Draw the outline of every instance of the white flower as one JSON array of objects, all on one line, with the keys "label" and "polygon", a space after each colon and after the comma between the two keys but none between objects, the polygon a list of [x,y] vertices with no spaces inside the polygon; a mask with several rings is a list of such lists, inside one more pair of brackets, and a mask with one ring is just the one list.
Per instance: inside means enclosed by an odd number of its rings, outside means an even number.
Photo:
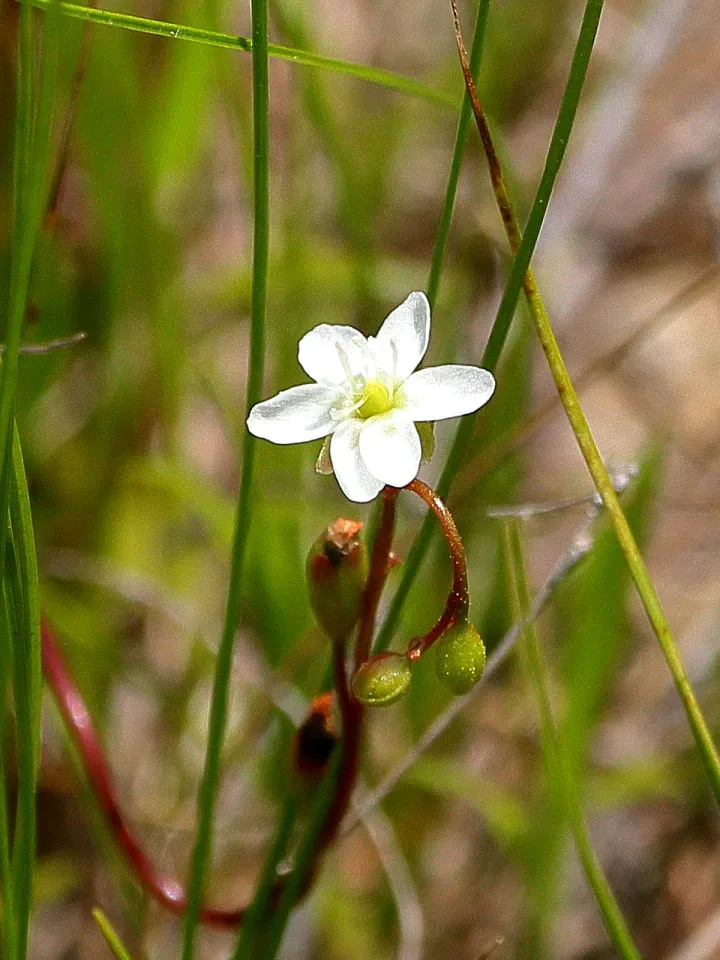
[{"label": "white flower", "polygon": [[421,461],[421,442],[415,423],[451,418],[474,412],[489,400],[496,386],[491,372],[474,366],[448,365],[415,371],[427,349],[430,325],[430,306],[424,293],[414,292],[386,318],[376,337],[367,338],[350,326],[321,324],[310,331],[299,342],[298,357],[300,365],[315,382],[293,387],[253,407],[247,421],[248,430],[256,436],[282,445],[330,437],[329,452],[332,467],[343,492],[353,502],[371,501],[385,485],[402,488],[416,477]]}]

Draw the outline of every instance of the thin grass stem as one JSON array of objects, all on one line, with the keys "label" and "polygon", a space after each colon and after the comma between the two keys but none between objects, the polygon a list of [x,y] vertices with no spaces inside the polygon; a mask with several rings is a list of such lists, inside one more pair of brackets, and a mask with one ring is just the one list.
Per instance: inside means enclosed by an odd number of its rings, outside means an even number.
[{"label": "thin grass stem", "polygon": [[18,789],[11,862],[13,923],[15,928],[15,960],[25,960],[27,953],[29,922],[32,900],[32,886],[35,845],[35,801],[36,769],[33,745],[37,735],[33,725],[32,697],[32,683],[26,651],[25,618],[19,567],[15,546],[11,539],[6,544],[6,560],[3,593],[12,651],[12,670],[16,724],[17,764]]},{"label": "thin grass stem", "polygon": [[[553,157],[553,165],[547,163],[541,183],[542,191],[537,192],[530,214],[530,218],[544,213],[563,155],[553,148],[554,143],[567,143],[574,120],[592,47],[588,41],[590,32],[584,18],[573,57],[572,66],[553,133],[548,158]],[[435,531],[432,516],[428,512],[404,563],[403,575],[378,638],[377,650],[387,649],[398,627],[403,608],[426,556]],[[477,418],[477,414],[462,418],[437,485],[438,496],[446,500],[457,472],[470,447]],[[509,330],[509,323],[497,314],[481,360],[481,365],[494,372],[498,364]],[[476,71],[471,57],[467,64],[472,77]],[[588,7],[599,4],[600,0],[590,0]],[[472,105],[468,89],[467,103]]]},{"label": "thin grass stem", "polygon": [[11,922],[15,941],[15,955],[21,960],[26,957],[32,897],[36,826],[35,797],[40,748],[40,714],[41,680],[38,576],[30,506],[19,438],[15,427],[12,438],[9,516],[11,536],[6,545],[8,557],[4,580],[8,633],[11,637],[11,656],[16,722],[16,736],[18,767],[18,798],[11,866],[13,885],[12,903],[14,915]]},{"label": "thin grass stem", "polygon": [[34,735],[31,741],[35,768],[39,765],[40,751],[40,721],[42,686],[40,630],[40,603],[37,562],[31,508],[20,440],[17,425],[13,423],[11,459],[10,520],[14,535],[14,543],[19,571],[23,610],[23,622],[26,644],[24,649],[30,685],[31,701],[31,712],[34,719]]},{"label": "thin grass stem", "polygon": [[[555,336],[532,270],[529,266],[523,280],[523,287],[536,333],[552,376],[563,408],[589,472],[606,509],[639,595],[667,662],[717,802],[720,803],[720,758],[682,662],[676,642],[654,586],[586,418]],[[496,202],[504,223],[510,247],[514,251],[520,247],[517,223],[509,196],[504,186],[500,165],[482,107],[477,97],[459,25],[455,0],[451,0],[455,19],[458,48],[468,91],[479,130],[488,159]],[[583,23],[589,22],[596,34],[602,0],[588,0]],[[573,71],[585,70],[588,62],[573,59]],[[573,85],[578,94],[583,85],[579,80]],[[564,151],[564,144],[557,157],[558,167]],[[586,44],[588,58],[593,44]]]},{"label": "thin grass stem", "polygon": [[509,577],[511,604],[516,622],[527,620],[520,646],[520,650],[533,691],[538,703],[543,748],[548,772],[557,785],[583,868],[608,932],[619,955],[626,960],[641,960],[641,956],[634,942],[593,848],[572,769],[559,732],[555,724],[546,675],[547,670],[539,641],[535,621],[528,619],[530,600],[522,539],[518,520],[503,521],[503,545]]},{"label": "thin grass stem", "polygon": [[[182,960],[191,960],[206,876],[210,858],[213,820],[220,775],[220,761],[227,718],[234,638],[240,615],[242,576],[251,522],[255,452],[255,438],[246,430],[243,435],[242,475],[237,505],[229,587],[224,623],[217,659],[210,710],[208,742],[205,764],[198,800],[198,828],[190,866],[187,907],[184,920]],[[247,412],[260,400],[264,365],[268,260],[269,256],[269,81],[267,0],[252,0],[254,209],[253,266],[249,369],[246,408]]]},{"label": "thin grass stem", "polygon": [[[451,225],[457,190],[472,112],[470,100],[466,92],[461,106],[445,196],[436,234],[426,292],[431,308],[434,309],[438,291]],[[470,57],[470,67],[474,77],[478,74],[481,61],[490,0],[479,0]]]},{"label": "thin grass stem", "polygon": [[29,282],[35,234],[33,227],[32,212],[34,192],[32,150],[34,95],[34,67],[32,21],[32,12],[29,2],[23,0],[20,7],[13,163],[13,194],[9,294],[5,335],[5,350],[0,367],[0,582],[2,582],[6,551],[7,526],[6,521],[10,479],[10,438],[18,376],[19,353]]},{"label": "thin grass stem", "polygon": [[92,912],[93,916],[108,947],[116,960],[131,960],[130,954],[123,944],[114,928],[106,916],[99,908],[95,908]]},{"label": "thin grass stem", "polygon": [[4,601],[0,605],[0,708],[0,803],[0,898],[3,906],[0,918],[0,942],[3,947],[3,956],[13,958],[16,954],[16,945],[14,915],[14,904],[10,855],[10,836],[4,751],[6,722],[9,712],[8,694],[10,681],[10,631]]},{"label": "thin grass stem", "polygon": [[[405,95],[447,107],[457,108],[457,97],[434,89],[412,79],[390,71],[366,65],[324,56],[274,43],[268,43],[268,53],[272,57],[300,65],[325,70],[378,85]],[[215,31],[63,2],[59,2],[58,7],[63,14],[72,18],[146,34],[200,43],[213,47],[252,52],[253,39]],[[55,0],[32,0],[33,5],[43,9],[49,7]]]}]

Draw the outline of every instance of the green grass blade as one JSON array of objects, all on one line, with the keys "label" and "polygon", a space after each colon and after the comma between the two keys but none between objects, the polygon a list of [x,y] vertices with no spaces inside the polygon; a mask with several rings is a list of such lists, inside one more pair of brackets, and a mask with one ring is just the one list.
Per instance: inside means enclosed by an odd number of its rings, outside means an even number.
[{"label": "green grass blade", "polygon": [[[528,266],[523,285],[534,327],[566,416],[586,465],[604,505],[650,623],[655,633],[672,676],[716,800],[720,803],[720,757],[686,672],[672,631],[631,529],[588,423],[558,344],[532,270]],[[502,170],[481,107],[478,103],[475,111],[488,161],[493,169],[493,189],[511,249],[518,251],[522,240],[514,211],[503,182]],[[588,11],[601,0],[588,0],[584,20],[588,20]],[[580,65],[574,60],[573,69],[577,71]]]},{"label": "green grass blade", "polygon": [[0,582],[6,557],[7,528],[6,523],[10,476],[10,435],[18,376],[19,351],[27,297],[35,236],[32,203],[36,190],[33,176],[36,172],[32,152],[34,93],[33,75],[34,69],[32,24],[32,11],[29,3],[25,0],[20,7],[15,125],[14,132],[12,225],[11,232],[11,257],[7,321],[4,333],[5,347],[0,366]]},{"label": "green grass blade", "polygon": [[286,851],[296,819],[297,809],[294,797],[290,794],[285,803],[272,844],[266,858],[253,900],[248,910],[245,920],[232,960],[250,960],[255,956],[258,936],[261,926],[265,922],[278,867]]},{"label": "green grass blade", "polygon": [[10,519],[19,572],[21,594],[24,618],[23,622],[28,644],[27,651],[29,671],[31,702],[31,713],[35,726],[32,746],[36,770],[40,759],[40,719],[42,684],[40,633],[40,603],[37,562],[32,519],[28,488],[19,436],[16,425],[13,424],[10,503]]},{"label": "green grass blade", "polygon": [[[35,795],[40,746],[40,717],[41,669],[39,631],[40,610],[36,559],[28,493],[18,435],[15,429],[13,436],[9,517],[11,537],[6,544],[7,559],[3,584],[8,633],[11,638],[11,663],[16,719],[16,744],[18,768],[18,796],[15,831],[11,863],[12,885],[12,903],[11,936],[14,941],[14,956],[21,960],[26,957],[32,896],[36,827]],[[3,861],[7,852],[2,851]]]},{"label": "green grass blade", "polygon": [[28,649],[20,572],[14,542],[8,541],[6,545],[6,558],[3,594],[12,648],[12,670],[16,723],[18,793],[11,863],[12,884],[13,922],[15,926],[15,959],[24,960],[26,956],[32,896],[32,884],[35,848],[35,802],[36,768],[33,744],[36,738],[32,707],[32,683],[29,664]]},{"label": "green grass blade", "polygon": [[115,930],[106,916],[99,908],[94,908],[92,914],[97,924],[104,939],[116,960],[131,960],[130,954],[124,946]]},{"label": "green grass blade", "polygon": [[[323,56],[273,43],[268,43],[269,56],[304,66],[321,69],[378,85],[405,95],[448,107],[457,108],[457,97],[434,89],[412,79],[390,71],[366,65]],[[85,21],[147,34],[201,43],[215,47],[251,52],[254,42],[249,38],[188,26],[61,2],[58,9],[67,16]],[[32,0],[34,6],[45,8],[51,6],[52,0]]]},{"label": "green grass blade", "polygon": [[[49,16],[45,53],[47,57],[36,103],[36,92],[32,8],[27,0],[20,6],[13,176],[13,198],[10,275],[5,344],[0,375],[0,573],[10,646],[15,709],[18,774],[18,795],[14,838],[10,863],[12,902],[6,889],[5,939],[11,944],[7,956],[26,960],[32,899],[36,828],[35,793],[39,755],[41,682],[40,677],[39,610],[34,545],[27,490],[17,434],[11,436],[19,367],[19,351],[36,237],[45,200],[47,158],[49,154],[57,45],[56,25]],[[8,850],[0,851],[3,875],[7,867]],[[35,123],[44,124],[37,137]],[[2,803],[6,808],[4,789]],[[8,877],[3,876],[3,889]]]},{"label": "green grass blade", "polygon": [[[592,846],[577,787],[567,753],[556,729],[548,689],[545,666],[535,624],[531,623],[524,632],[522,654],[538,705],[541,727],[541,736],[548,773],[554,780],[571,827],[581,862],[607,930],[619,955],[626,960],[640,960],[640,956]],[[503,524],[503,542],[510,579],[510,590],[515,619],[522,620],[530,610],[530,599],[525,568],[524,553],[518,520]]]},{"label": "green grass blade", "polygon": [[[553,133],[544,172],[530,212],[528,223],[535,223],[538,235],[547,205],[573,125],[594,41],[594,27],[602,6],[602,0],[588,0],[560,109]],[[402,567],[403,575],[378,638],[377,650],[387,649],[399,624],[403,607],[429,548],[435,529],[432,516],[428,513]],[[477,414],[462,418],[447,458],[437,488],[439,495],[446,500],[455,476],[467,451],[470,447]],[[509,330],[509,322],[505,321],[506,314],[497,314],[480,363],[492,372],[496,370]],[[528,242],[530,256],[535,248]]]},{"label": "green grass blade", "polygon": [[[435,305],[450,229],[463,157],[472,115],[470,100],[466,92],[463,100],[458,121],[449,175],[442,209],[435,239],[426,292],[432,309]],[[470,66],[474,77],[477,78],[481,61],[490,0],[480,0],[478,7],[470,57]]]},{"label": "green grass blade", "polygon": [[[220,760],[226,724],[234,638],[240,615],[243,569],[250,529],[255,455],[255,438],[245,429],[243,436],[243,456],[242,475],[237,506],[230,578],[224,624],[217,659],[210,711],[208,743],[205,764],[198,802],[198,829],[191,862],[188,889],[188,900],[184,923],[182,960],[192,960],[195,937],[205,878],[210,857],[213,820],[220,773]],[[269,169],[270,163],[268,21],[267,0],[252,0],[253,39],[253,116],[254,206],[253,269],[249,367],[246,407],[248,412],[261,398],[264,362],[268,259],[269,255]]]},{"label": "green grass blade", "polygon": [[16,955],[15,936],[14,904],[10,855],[10,825],[7,801],[7,785],[5,769],[5,736],[10,710],[9,696],[11,665],[10,629],[4,599],[0,604],[0,901],[2,908],[0,915],[1,923],[0,943],[3,949],[2,956],[11,958]]}]

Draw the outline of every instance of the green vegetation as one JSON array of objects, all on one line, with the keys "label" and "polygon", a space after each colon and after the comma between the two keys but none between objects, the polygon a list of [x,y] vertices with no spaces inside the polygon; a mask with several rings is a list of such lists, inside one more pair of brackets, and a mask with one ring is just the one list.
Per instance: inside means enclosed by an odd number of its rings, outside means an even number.
[{"label": "green vegetation", "polygon": [[[690,408],[678,394],[655,401],[681,346],[664,339],[649,362],[634,331],[683,297],[674,279],[689,259],[698,269],[683,276],[694,297],[707,243],[649,270],[643,242],[611,221],[610,204],[594,234],[590,209],[575,209],[561,179],[620,69],[595,47],[603,0],[479,3],[459,12],[480,102],[480,142],[456,50],[451,7],[334,7],[256,0],[245,10],[215,0],[113,10],[49,0],[20,0],[0,30],[0,155],[0,515],[0,956],[69,956],[87,942],[119,959],[276,957],[289,936],[296,955],[345,960],[466,956],[566,958],[670,956],[700,921],[683,900],[687,863],[703,866],[718,854],[718,660],[704,616],[716,615],[704,498],[691,487],[714,455],[702,415],[685,428]],[[386,488],[383,508],[346,501],[333,477],[314,470],[321,443],[273,446],[244,429],[250,407],[299,381],[297,341],[319,323],[352,325],[369,336],[410,291],[424,289],[433,307],[428,365],[462,363],[487,366],[498,380],[494,399],[474,415],[436,425],[434,458],[420,473],[448,503],[468,554],[469,592],[433,635],[463,547],[449,558],[436,519],[417,499]],[[308,549],[331,565],[324,532],[336,517],[366,541],[372,589],[363,591],[365,548],[343,580],[347,612],[324,583],[305,583]],[[65,671],[79,694],[41,720],[48,623],[62,653],[49,686]],[[347,808],[410,755],[407,772],[348,835],[341,825]],[[375,619],[374,661],[358,675],[359,707],[343,670],[356,620],[368,645]],[[576,394],[567,371],[619,356],[597,390]],[[543,596],[544,619],[506,636],[528,612],[554,561],[568,559]],[[90,784],[77,758],[88,745],[61,730],[70,715],[90,739],[99,731]],[[540,235],[557,202],[573,227],[555,247]],[[709,337],[682,354],[684,371],[715,363]],[[589,290],[568,318],[559,292]],[[58,340],[61,346],[31,355],[21,348]],[[622,161],[609,156],[609,197]],[[437,649],[413,656],[428,631]],[[714,902],[707,879],[699,901]]]}]

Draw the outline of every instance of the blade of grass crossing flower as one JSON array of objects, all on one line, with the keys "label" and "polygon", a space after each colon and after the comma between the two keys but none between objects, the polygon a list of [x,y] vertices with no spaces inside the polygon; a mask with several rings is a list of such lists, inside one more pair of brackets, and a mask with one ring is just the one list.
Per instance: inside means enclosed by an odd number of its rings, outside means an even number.
[{"label": "blade of grass crossing flower", "polygon": [[[457,98],[453,95],[436,90],[410,78],[380,68],[324,56],[274,43],[267,46],[270,57],[288,61],[296,64],[325,70],[388,88],[402,94],[452,108],[457,107]],[[253,43],[250,38],[222,33],[215,31],[67,3],[61,1],[58,5],[61,12],[68,17],[141,33],[201,43],[211,46],[252,52]],[[55,0],[32,0],[33,5],[42,8],[48,7]]]},{"label": "blade of grass crossing flower", "polygon": [[[673,634],[628,522],[591,431],[556,339],[532,270],[528,267],[523,286],[533,323],[565,413],[591,477],[606,508],[639,595],[662,650],[674,681],[716,800],[720,803],[720,757],[688,678]],[[510,247],[514,252],[519,246],[515,215],[503,182],[502,174],[484,113],[475,93],[459,28],[455,3],[451,0],[456,18],[457,40],[469,93],[490,168],[494,194],[506,231]],[[588,7],[601,1],[589,0]]]},{"label": "blade of grass crossing flower", "polygon": [[[531,209],[528,222],[537,223],[538,234],[548,202],[573,125],[591,54],[603,0],[588,0],[574,53],[570,73],[553,133],[545,169]],[[403,575],[378,638],[377,650],[387,649],[398,626],[404,605],[426,555],[435,530],[432,517],[428,513],[406,558],[403,568]],[[443,499],[447,498],[454,478],[470,446],[477,416],[476,414],[461,419],[436,489]],[[498,365],[510,326],[505,314],[497,314],[480,365],[494,372]]]},{"label": "blade of grass crossing flower", "polygon": [[270,905],[273,887],[277,876],[277,869],[286,851],[296,819],[297,809],[294,797],[290,794],[285,802],[272,844],[266,858],[253,900],[249,907],[232,960],[251,960],[256,954],[259,932],[267,921],[267,912]]},{"label": "blade of grass crossing flower", "polygon": [[[226,725],[234,638],[239,620],[243,569],[250,528],[256,439],[246,430],[243,435],[242,475],[237,505],[229,587],[223,628],[217,659],[210,710],[207,752],[198,801],[198,828],[191,861],[188,885],[188,898],[183,931],[182,960],[192,960],[200,907],[210,854],[215,804],[219,782],[221,753]],[[252,0],[253,56],[253,120],[254,210],[253,266],[249,369],[246,404],[247,412],[260,400],[264,366],[266,302],[269,247],[269,87],[267,0]]]},{"label": "blade of grass crossing flower", "polygon": [[105,941],[116,960],[131,960],[131,956],[125,947],[105,914],[98,908],[94,908],[92,914]]},{"label": "blade of grass crossing flower", "polygon": [[[581,862],[607,930],[620,956],[626,960],[640,960],[641,956],[633,941],[624,919],[592,846],[577,788],[566,752],[555,725],[548,689],[545,666],[535,624],[530,622],[522,639],[521,653],[538,705],[541,728],[541,736],[548,774],[555,780],[575,841]],[[527,616],[530,604],[522,541],[518,520],[503,523],[503,544],[510,576],[510,593],[515,621]]]},{"label": "blade of grass crossing flower", "polygon": [[308,822],[298,848],[293,869],[284,887],[280,899],[269,920],[265,942],[256,955],[259,960],[274,960],[280,948],[284,934],[291,912],[305,885],[328,810],[333,798],[342,760],[342,746],[335,750],[317,793],[308,818]]},{"label": "blade of grass crossing flower", "polygon": [[[445,195],[434,244],[426,293],[432,309],[434,309],[450,230],[461,168],[472,112],[470,100],[466,92],[461,105],[450,169]],[[490,0],[479,0],[470,57],[470,65],[474,78],[478,74],[481,60]]]}]

